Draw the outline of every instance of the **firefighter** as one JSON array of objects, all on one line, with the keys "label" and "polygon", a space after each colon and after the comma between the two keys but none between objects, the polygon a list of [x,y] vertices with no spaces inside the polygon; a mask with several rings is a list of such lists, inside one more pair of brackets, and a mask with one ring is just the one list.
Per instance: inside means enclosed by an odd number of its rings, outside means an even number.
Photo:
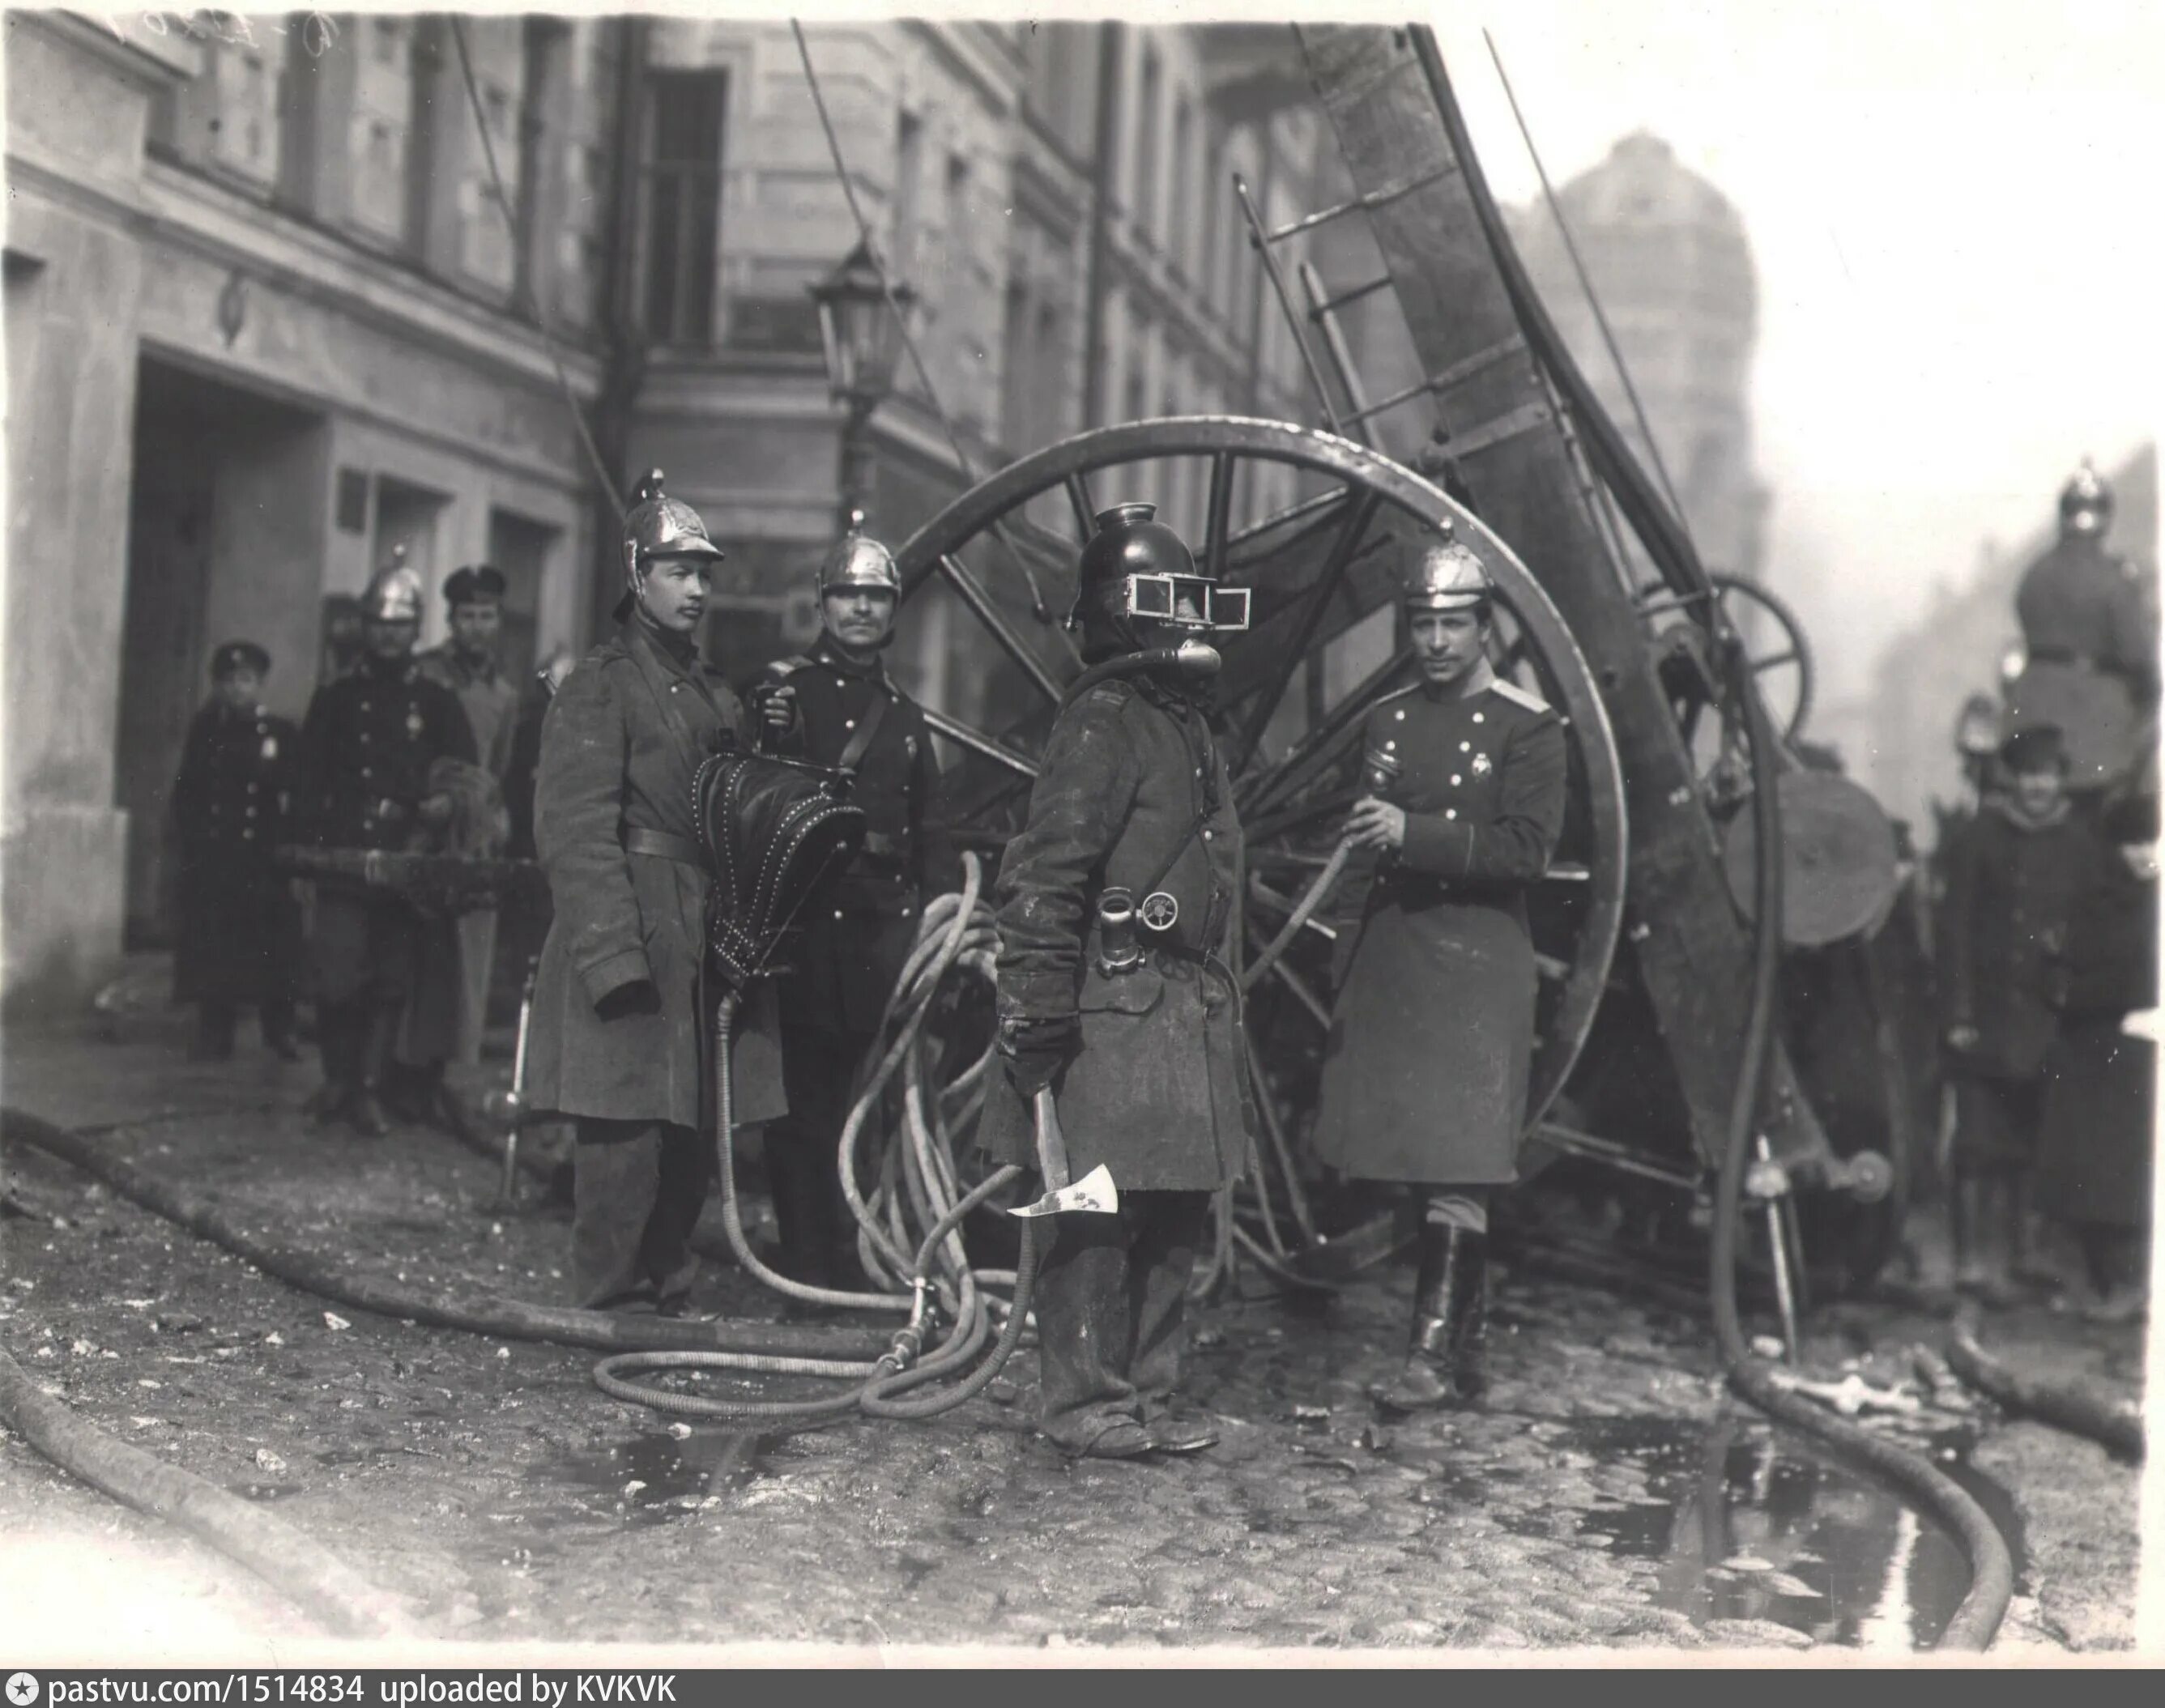
[{"label": "firefighter", "polygon": [[[473,734],[456,696],[423,673],[412,653],[421,620],[422,590],[418,577],[397,558],[371,580],[362,600],[366,651],[354,671],[316,689],[303,730],[308,835],[320,846],[351,850],[408,850],[452,819],[450,795],[430,791],[430,768],[440,759],[475,762]],[[320,1124],[344,1116],[363,1136],[381,1136],[387,1128],[381,1098],[403,1011],[413,995],[423,921],[412,905],[388,889],[331,879],[319,884],[312,951],[325,1083],[308,1107]]]},{"label": "firefighter", "polygon": [[[555,911],[540,957],[529,1041],[529,1109],[574,1122],[574,1285],[578,1303],[592,1308],[681,1313],[697,1273],[688,1239],[714,1176],[714,1151],[703,1127],[714,1001],[702,1001],[708,876],[693,820],[693,784],[698,765],[746,735],[741,703],[699,654],[697,637],[720,552],[693,508],[665,495],[660,471],[648,474],[625,520],[620,551],[626,590],[615,611],[619,628],[566,676],[545,714],[535,809],[538,855],[548,874]],[[749,1007],[736,1034],[736,1115],[745,1124],[771,1120],[783,1110],[772,1000]]]},{"label": "firefighter", "polygon": [[299,917],[289,886],[272,866],[272,850],[285,839],[299,755],[299,733],[291,720],[269,714],[258,699],[271,661],[263,647],[240,639],[217,647],[211,663],[213,695],[191,721],[171,797],[180,853],[175,999],[198,1004],[198,1027],[190,1054],[198,1059],[230,1059],[239,1006],[256,1005],[265,1046],[287,1062],[300,1059],[292,1038],[293,1004],[300,962]]},{"label": "firefighter", "polygon": [[[1062,1215],[1036,1278],[1043,1432],[1069,1455],[1119,1458],[1209,1447],[1216,1432],[1177,1400],[1186,1290],[1214,1193],[1246,1168],[1251,1131],[1238,990],[1226,967],[1241,837],[1223,759],[1193,682],[1167,671],[1110,677],[1069,701],[1055,721],[1022,831],[1007,846],[997,887],[998,1039],[1005,1072],[989,1087],[980,1141],[998,1161],[1038,1167],[1030,1107],[1040,1089],[1051,1087],[1073,1176],[1108,1165],[1119,1194],[1118,1215]],[[1086,663],[1104,663],[1177,641],[1213,622],[1215,585],[1198,573],[1188,548],[1145,503],[1106,510],[1081,556],[1075,613]],[[1135,924],[1125,947],[1117,922],[1130,910]]]},{"label": "firefighter", "polygon": [[1403,594],[1421,682],[1378,702],[1365,720],[1367,793],[1354,805],[1344,838],[1363,855],[1356,909],[1340,930],[1335,1010],[1326,1050],[1316,1144],[1320,1157],[1354,1179],[1410,1184],[1423,1201],[1417,1284],[1409,1353],[1400,1374],[1374,1395],[1389,1410],[1471,1405],[1483,1393],[1488,1197],[1515,1178],[1534,1039],[1536,974],[1525,892],[1545,873],[1565,815],[1567,759],[1562,724],[1539,698],[1497,677],[1488,661],[1493,588],[1478,556],[1446,530],[1414,559]]},{"label": "firefighter", "polygon": [[[1999,753],[2005,788],[1989,798],[1950,848],[1939,969],[1946,1051],[1957,1094],[1951,1205],[1957,1287],[1992,1305],[2014,1303],[2015,1281],[2046,1278],[2031,1266],[2028,1205],[2041,1111],[2042,1073],[2059,1029],[2051,999],[2052,973],[2078,898],[2094,867],[2095,835],[2072,810],[2065,789],[2068,763],[2059,730],[2035,725],[2009,735]],[[1991,1239],[1989,1223],[1997,1220],[2004,1230],[2004,1240]]]},{"label": "firefighter", "polygon": [[[473,1131],[472,1119],[443,1078],[448,1057],[469,1065],[479,1062],[499,917],[494,907],[462,911],[448,931],[428,934],[423,940],[416,989],[394,1072],[392,1107],[407,1118],[464,1135]],[[421,673],[454,693],[467,718],[482,768],[501,789],[508,772],[519,700],[518,689],[498,671],[497,655],[506,583],[499,570],[486,564],[460,568],[444,584],[450,638],[417,656]]]},{"label": "firefighter", "polygon": [[814,1284],[842,1288],[863,1285],[851,1255],[852,1231],[839,1185],[838,1149],[858,1068],[872,1044],[892,989],[914,941],[925,898],[956,885],[960,871],[952,847],[928,817],[940,771],[923,711],[888,679],[879,655],[892,640],[901,580],[888,549],[851,527],[814,572],[824,630],[807,656],[778,661],[756,695],[769,743],[777,751],[854,772],[851,799],[867,814],[866,846],[818,912],[806,920],[780,994],[788,1118],[768,1129],[766,1157],[787,1274]]},{"label": "firefighter", "polygon": [[2104,547],[2115,504],[2110,488],[2086,461],[2059,496],[2059,539],[2023,575],[2015,598],[2026,652],[2021,672],[2010,690],[2010,725],[2053,724],[2061,729],[2070,758],[2069,788],[2085,798],[2125,777],[2145,746],[2140,725],[2154,718],[2158,696],[2157,617],[2133,566]]}]

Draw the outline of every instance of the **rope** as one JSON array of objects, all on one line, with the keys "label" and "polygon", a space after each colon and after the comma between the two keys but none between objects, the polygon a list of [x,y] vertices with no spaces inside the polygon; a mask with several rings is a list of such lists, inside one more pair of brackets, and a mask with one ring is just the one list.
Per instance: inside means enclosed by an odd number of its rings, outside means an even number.
[{"label": "rope", "polygon": [[[581,444],[597,480],[620,520],[627,508],[591,434],[581,403],[573,389],[540,300],[532,287],[530,274],[523,275],[514,258],[514,279],[524,279],[516,288],[533,317],[568,406]],[[481,136],[486,164],[517,257],[525,252],[525,236],[506,191],[472,67],[463,19],[454,14],[449,21],[467,100]]]}]

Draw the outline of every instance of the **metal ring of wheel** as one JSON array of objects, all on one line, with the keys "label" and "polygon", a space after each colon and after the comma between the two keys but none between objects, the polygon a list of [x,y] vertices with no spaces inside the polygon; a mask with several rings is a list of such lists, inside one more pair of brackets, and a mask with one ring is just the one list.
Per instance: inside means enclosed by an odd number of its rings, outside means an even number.
[{"label": "metal ring of wheel", "polygon": [[1746,654],[1755,680],[1773,672],[1794,667],[1798,677],[1794,704],[1779,723],[1783,743],[1794,743],[1805,726],[1813,706],[1815,685],[1815,664],[1802,623],[1793,608],[1761,583],[1728,574],[1712,574],[1708,579],[1723,601],[1730,622],[1741,631],[1740,605],[1757,608],[1768,616],[1780,630],[1783,644],[1778,651],[1762,656]]},{"label": "metal ring of wheel", "polygon": [[[1220,415],[1164,419],[1093,430],[1032,453],[964,493],[915,532],[896,554],[906,602],[936,579],[984,625],[1035,691],[1039,706],[997,733],[938,714],[933,727],[1009,778],[1012,803],[1078,660],[1058,622],[1072,597],[1074,561],[1096,513],[1151,478],[1137,466],[1200,458],[1209,469],[1198,561],[1253,593],[1253,626],[1225,643],[1219,695],[1253,859],[1318,832],[1334,837],[1345,794],[1332,782],[1352,764],[1366,705],[1408,677],[1404,652],[1326,708],[1323,720],[1277,758],[1249,764],[1299,664],[1360,619],[1398,604],[1393,545],[1447,523],[1484,561],[1510,630],[1505,651],[1530,665],[1544,693],[1565,719],[1572,762],[1572,832],[1583,861],[1557,873],[1572,894],[1559,953],[1542,956],[1547,975],[1526,1119],[1537,1121],[1574,1066],[1606,987],[1624,909],[1626,864],[1624,791],[1615,739],[1590,670],[1559,612],[1507,543],[1434,484],[1365,445],[1282,423]],[[1285,510],[1241,527],[1232,514],[1243,464],[1287,465],[1325,488]],[[1120,493],[1093,497],[1094,476],[1137,468]],[[1068,528],[1055,529],[1026,514],[1032,503],[1057,508],[1062,499]],[[1315,855],[1286,855],[1313,868]]]}]

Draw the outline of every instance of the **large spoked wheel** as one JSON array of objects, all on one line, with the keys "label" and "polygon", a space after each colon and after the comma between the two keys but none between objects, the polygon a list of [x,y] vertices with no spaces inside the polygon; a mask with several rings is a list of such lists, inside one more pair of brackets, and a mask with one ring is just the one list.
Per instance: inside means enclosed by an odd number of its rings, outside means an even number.
[{"label": "large spoked wheel", "polygon": [[[944,784],[949,815],[993,852],[1019,824],[1030,777],[1063,688],[1082,667],[1060,621],[1072,604],[1074,563],[1096,513],[1116,501],[1151,500],[1224,580],[1252,588],[1251,630],[1222,637],[1216,714],[1246,832],[1249,880],[1243,961],[1278,935],[1295,900],[1327,861],[1356,789],[1362,718],[1378,698],[1413,681],[1397,605],[1401,556],[1441,523],[1480,554],[1499,589],[1499,671],[1539,693],[1566,719],[1572,761],[1570,810],[1554,871],[1531,909],[1541,979],[1529,1120],[1539,1120],[1571,1072],[1603,996],[1622,917],[1626,862],[1623,790],[1614,738],[1589,669],[1557,609],[1507,544],[1435,486],[1366,446],[1281,423],[1216,416],[1166,419],[1093,430],[1032,454],[963,493],[898,551],[908,625],[921,621],[942,632],[963,612],[987,627],[1007,658],[1005,666],[944,684],[933,726],[966,751]],[[1277,1139],[1295,1140],[1307,1122],[1327,1019],[1332,934],[1328,907],[1250,994],[1251,1034],[1264,1048]]]},{"label": "large spoked wheel", "polygon": [[1744,639],[1746,660],[1773,722],[1785,742],[1795,742],[1803,734],[1814,704],[1815,667],[1801,620],[1788,604],[1761,583],[1741,577],[1715,573],[1708,578],[1721,600],[1725,614]]}]

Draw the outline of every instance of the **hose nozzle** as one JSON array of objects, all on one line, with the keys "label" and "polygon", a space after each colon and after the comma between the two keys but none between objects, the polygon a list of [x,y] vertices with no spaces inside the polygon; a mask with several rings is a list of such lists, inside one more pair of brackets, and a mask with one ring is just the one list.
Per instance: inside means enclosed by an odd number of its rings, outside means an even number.
[{"label": "hose nozzle", "polygon": [[1173,651],[1172,663],[1184,674],[1198,677],[1214,677],[1222,667],[1222,656],[1216,649],[1203,642],[1191,640],[1182,643]]}]

